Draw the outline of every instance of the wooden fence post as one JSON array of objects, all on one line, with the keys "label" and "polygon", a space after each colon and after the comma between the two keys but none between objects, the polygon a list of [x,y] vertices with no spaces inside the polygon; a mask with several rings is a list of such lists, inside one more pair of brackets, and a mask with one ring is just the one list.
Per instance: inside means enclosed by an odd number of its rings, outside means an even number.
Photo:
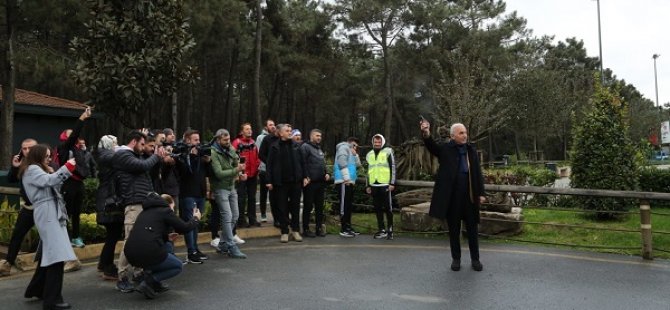
[{"label": "wooden fence post", "polygon": [[640,200],[641,235],[642,237],[642,257],[647,260],[652,260],[653,258],[652,233],[651,216],[651,209],[648,200]]}]

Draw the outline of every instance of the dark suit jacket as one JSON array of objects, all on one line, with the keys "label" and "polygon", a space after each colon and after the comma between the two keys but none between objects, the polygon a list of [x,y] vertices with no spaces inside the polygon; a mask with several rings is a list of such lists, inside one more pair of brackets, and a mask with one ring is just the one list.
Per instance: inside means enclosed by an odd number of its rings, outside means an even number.
[{"label": "dark suit jacket", "polygon": [[[456,184],[458,173],[459,154],[457,149],[457,145],[453,141],[446,143],[437,144],[431,137],[424,138],[424,143],[429,152],[438,158],[439,166],[435,181],[429,214],[431,216],[440,219],[446,219]],[[467,155],[469,159],[469,195],[474,207],[472,211],[479,224],[479,196],[484,196],[484,185],[482,171],[475,147],[471,144],[467,144]]]}]

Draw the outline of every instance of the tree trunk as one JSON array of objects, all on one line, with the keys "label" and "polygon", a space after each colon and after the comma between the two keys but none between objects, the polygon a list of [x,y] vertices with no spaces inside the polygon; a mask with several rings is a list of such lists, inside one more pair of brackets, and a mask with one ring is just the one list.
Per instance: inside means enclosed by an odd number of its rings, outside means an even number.
[{"label": "tree trunk", "polygon": [[382,47],[383,52],[384,74],[384,81],[385,85],[384,94],[384,102],[386,109],[385,117],[384,122],[384,135],[387,141],[392,141],[391,136],[391,132],[393,112],[391,81],[390,69],[388,57],[388,48],[386,45],[386,37],[382,35],[383,43],[384,43]]},{"label": "tree trunk", "polygon": [[171,106],[172,128],[173,130],[177,130],[178,120],[178,95],[176,90],[172,93],[171,100]]},{"label": "tree trunk", "polygon": [[14,33],[13,29],[15,10],[17,9],[15,0],[8,0],[5,2],[6,14],[6,43],[3,55],[4,68],[2,86],[2,90],[3,96],[2,100],[3,106],[0,119],[0,138],[4,142],[0,144],[0,168],[4,170],[8,169],[10,165],[13,153],[12,149],[15,101],[15,76],[13,54],[13,47]]},{"label": "tree trunk", "polygon": [[257,0],[256,13],[257,20],[255,40],[255,67],[253,89],[253,106],[251,110],[253,111],[254,118],[253,122],[258,126],[262,126],[261,120],[260,97],[260,80],[261,68],[262,28],[262,15],[261,0]]}]

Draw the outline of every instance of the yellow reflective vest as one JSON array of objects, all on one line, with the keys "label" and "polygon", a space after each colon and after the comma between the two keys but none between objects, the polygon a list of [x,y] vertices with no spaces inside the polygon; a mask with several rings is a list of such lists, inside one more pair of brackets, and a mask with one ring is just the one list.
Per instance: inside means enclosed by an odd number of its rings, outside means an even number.
[{"label": "yellow reflective vest", "polygon": [[368,184],[373,185],[374,183],[388,185],[391,180],[391,168],[389,164],[388,158],[391,154],[392,150],[389,147],[381,149],[378,154],[375,154],[374,150],[372,150],[367,154],[366,159],[368,166]]}]

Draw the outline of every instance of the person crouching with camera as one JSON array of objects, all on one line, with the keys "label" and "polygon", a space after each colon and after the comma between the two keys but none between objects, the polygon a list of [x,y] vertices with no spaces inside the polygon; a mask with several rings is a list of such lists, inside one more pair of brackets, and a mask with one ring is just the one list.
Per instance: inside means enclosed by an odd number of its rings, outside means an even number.
[{"label": "person crouching with camera", "polygon": [[177,235],[170,232],[174,229],[176,233],[186,233],[192,231],[198,226],[201,216],[199,209],[194,207],[192,218],[187,222],[182,221],[173,211],[174,205],[156,193],[149,193],[142,205],[143,210],[139,215],[125,245],[124,251],[126,258],[131,265],[140,267],[144,269],[144,279],[135,289],[143,294],[146,298],[151,299],[155,298],[157,293],[164,292],[168,288],[161,282],[179,274],[182,270],[182,261],[173,254],[173,246],[172,242]]}]

